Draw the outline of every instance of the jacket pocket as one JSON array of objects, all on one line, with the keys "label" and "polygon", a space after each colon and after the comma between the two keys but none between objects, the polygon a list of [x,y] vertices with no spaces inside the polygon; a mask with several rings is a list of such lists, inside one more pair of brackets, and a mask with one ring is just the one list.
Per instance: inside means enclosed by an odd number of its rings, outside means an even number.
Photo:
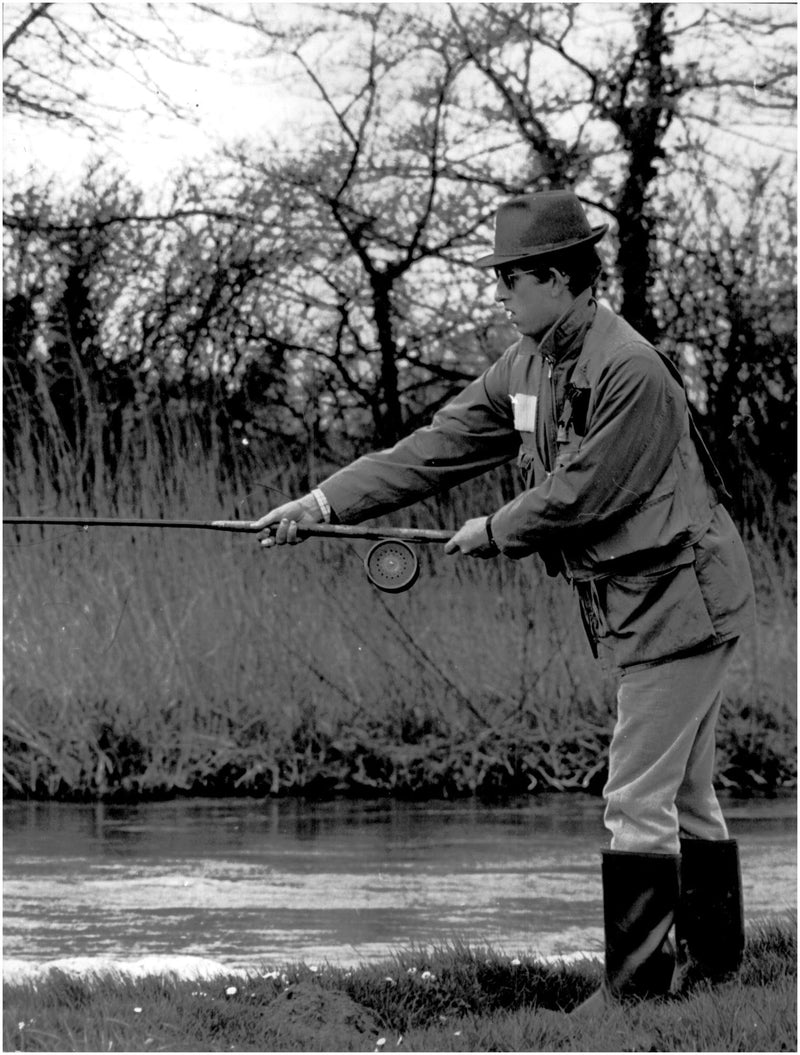
[{"label": "jacket pocket", "polygon": [[603,619],[598,646],[612,666],[622,668],[636,664],[657,662],[698,646],[714,637],[715,629],[699,583],[694,562],[689,555],[681,562],[665,569],[642,574],[609,576],[598,593]]},{"label": "jacket pocket", "polygon": [[581,441],[581,437],[578,436],[570,429],[568,435],[563,441],[560,437],[557,441],[557,453],[555,467],[555,471],[564,468],[572,462],[580,449]]},{"label": "jacket pocket", "polygon": [[527,435],[522,435],[522,443],[517,456],[517,466],[521,476],[523,484],[526,490],[531,488],[541,481],[542,474],[541,463],[535,448],[535,437]]},{"label": "jacket pocket", "polygon": [[721,506],[716,507],[712,523],[706,533],[695,546],[697,577],[717,632],[722,633],[745,629],[754,622],[754,589],[748,560],[743,543],[727,511]]}]

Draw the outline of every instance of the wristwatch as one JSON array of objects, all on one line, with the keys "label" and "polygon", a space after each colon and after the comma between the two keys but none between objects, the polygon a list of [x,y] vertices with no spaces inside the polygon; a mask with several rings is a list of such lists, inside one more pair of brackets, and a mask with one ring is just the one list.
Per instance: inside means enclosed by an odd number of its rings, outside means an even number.
[{"label": "wristwatch", "polygon": [[491,524],[494,513],[486,517],[485,528],[487,535],[490,549],[496,554],[500,554],[500,550],[493,536]]}]

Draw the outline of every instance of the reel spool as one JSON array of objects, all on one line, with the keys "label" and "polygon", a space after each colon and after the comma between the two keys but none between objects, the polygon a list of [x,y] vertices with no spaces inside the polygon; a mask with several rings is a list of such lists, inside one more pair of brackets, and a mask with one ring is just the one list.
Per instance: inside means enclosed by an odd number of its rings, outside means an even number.
[{"label": "reel spool", "polygon": [[383,592],[398,593],[410,589],[419,577],[419,563],[415,550],[408,543],[394,539],[383,539],[372,546],[366,556],[364,562],[365,569],[370,582]]}]

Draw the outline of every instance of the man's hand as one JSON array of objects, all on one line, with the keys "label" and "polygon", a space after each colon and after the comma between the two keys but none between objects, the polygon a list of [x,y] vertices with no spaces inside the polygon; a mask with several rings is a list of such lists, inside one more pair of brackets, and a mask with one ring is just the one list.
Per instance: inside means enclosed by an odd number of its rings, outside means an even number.
[{"label": "man's hand", "polygon": [[499,551],[496,545],[490,538],[487,531],[487,525],[488,517],[470,518],[445,545],[445,552],[449,554],[459,553],[484,559],[497,556]]},{"label": "man's hand", "polygon": [[263,529],[258,536],[262,547],[267,548],[277,545],[296,544],[304,540],[298,537],[298,524],[309,523],[320,523],[323,519],[323,514],[315,497],[310,494],[300,499],[288,502],[272,510],[254,524],[254,528]]}]

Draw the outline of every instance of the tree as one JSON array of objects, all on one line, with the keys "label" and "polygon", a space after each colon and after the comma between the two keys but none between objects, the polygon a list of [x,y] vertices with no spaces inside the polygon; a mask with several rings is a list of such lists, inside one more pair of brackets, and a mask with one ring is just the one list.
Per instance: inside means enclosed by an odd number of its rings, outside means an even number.
[{"label": "tree", "polygon": [[[714,430],[726,428],[726,386],[717,383],[719,348],[699,339],[686,354],[693,322],[704,323],[705,302],[697,301],[679,324],[688,291],[672,272],[680,266],[715,299],[728,289],[725,311],[733,317],[733,278],[718,279],[709,252],[728,259],[721,228],[711,209],[688,204],[707,189],[728,221],[730,245],[749,222],[738,191],[747,167],[744,146],[725,168],[717,157],[747,120],[787,122],[792,107],[790,29],[775,10],[742,12],[720,4],[684,12],[673,5],[508,4],[498,5],[319,5],[299,16],[262,7],[196,6],[199,17],[232,20],[253,41],[249,59],[294,70],[291,87],[305,99],[306,122],[285,140],[231,147],[201,172],[176,177],[162,209],[127,211],[133,199],[53,218],[22,206],[6,219],[11,237],[43,236],[51,245],[87,226],[140,231],[140,240],[116,235],[113,245],[139,246],[142,259],[126,261],[126,292],[110,317],[131,350],[129,363],[145,362],[148,391],[181,391],[198,412],[211,399],[232,409],[219,429],[236,422],[268,435],[270,428],[308,436],[308,451],[333,454],[342,437],[386,445],[421,422],[514,339],[492,305],[493,279],[468,265],[492,242],[490,223],[498,198],[547,186],[573,185],[594,221],[611,220],[612,236],[601,244],[609,271],[604,293],[698,380],[693,391]],[[752,28],[757,92],[751,100],[725,53],[734,40],[745,41]],[[790,165],[770,165],[762,173],[763,222],[795,180]],[[785,298],[787,275],[784,268],[770,277],[770,296]],[[763,271],[770,251],[763,238],[749,241]],[[736,390],[740,396],[762,380],[752,369]],[[765,301],[749,300],[738,312],[766,311]],[[107,322],[102,337],[107,358],[113,346]]]},{"label": "tree", "polygon": [[[192,417],[199,425],[202,442],[222,449],[222,461],[232,459],[231,445],[248,439],[256,422],[263,434],[291,434],[291,417],[287,422],[282,346],[277,338],[265,339],[260,292],[267,274],[281,265],[261,216],[262,200],[230,201],[228,211],[206,212],[192,206],[210,196],[210,189],[195,172],[176,182],[162,215],[144,209],[142,192],[108,169],[87,172],[79,190],[62,200],[52,187],[8,196],[4,350],[7,457],[13,462],[24,418],[46,462],[49,448],[65,446],[90,471],[98,460],[111,472],[133,452],[139,426],[157,424],[168,444],[170,428],[163,429],[162,412],[177,422]],[[245,405],[257,381],[260,407]]]},{"label": "tree", "polygon": [[[304,133],[317,149],[264,170],[264,179],[276,180],[300,214],[312,219],[315,241],[326,231],[322,257],[312,268],[334,295],[328,309],[343,325],[315,333],[308,352],[333,369],[340,402],[350,399],[371,407],[377,438],[385,443],[418,421],[398,380],[410,376],[407,349],[422,310],[434,300],[428,288],[404,304],[403,293],[421,275],[452,276],[489,242],[488,221],[498,197],[550,186],[574,185],[588,206],[613,222],[608,292],[631,322],[656,341],[671,311],[658,303],[668,285],[661,281],[659,239],[669,232],[676,189],[700,178],[712,189],[725,179],[725,170],[713,168],[714,154],[734,134],[747,135],[745,124],[770,120],[786,125],[793,107],[793,27],[774,10],[743,12],[720,4],[683,14],[673,4],[605,5],[601,8],[558,4],[485,4],[442,8],[375,5],[323,7],[311,22],[277,26],[256,5],[244,16],[204,7],[252,28],[255,54],[293,60],[314,121]],[[754,58],[757,92],[751,100],[727,53],[745,43]],[[353,329],[354,308],[365,295],[372,305],[372,325]],[[438,363],[447,363],[447,334],[443,329],[432,344]],[[464,280],[465,305],[480,292],[480,279]],[[472,358],[449,377],[454,382],[481,362]],[[416,374],[415,384],[436,384],[431,357],[427,382]],[[488,333],[486,317],[478,310],[476,333]],[[365,372],[365,364],[380,358],[380,367]],[[776,168],[769,179],[785,178]]]},{"label": "tree", "polygon": [[[388,8],[367,9],[357,25],[362,46],[350,55],[347,88],[340,88],[337,68],[316,65],[314,32],[279,29],[255,8],[252,26],[262,34],[267,48],[289,51],[318,97],[322,111],[316,144],[306,158],[275,158],[277,144],[262,155],[248,147],[232,157],[233,171],[252,179],[254,170],[280,203],[284,238],[296,248],[291,272],[277,276],[280,292],[294,314],[297,351],[314,357],[313,374],[318,394],[322,385],[341,408],[369,411],[375,439],[384,444],[393,442],[476,372],[486,361],[486,333],[493,325],[485,308],[467,320],[455,294],[476,301],[486,281],[479,274],[458,274],[450,264],[463,262],[463,249],[475,243],[475,232],[491,212],[476,188],[448,177],[449,132],[455,127],[449,97],[453,72],[442,60],[426,55],[426,78],[413,71],[420,53],[396,35]],[[389,121],[389,112],[400,91],[403,95],[403,120]],[[352,25],[350,13],[329,15],[341,33]],[[454,342],[461,342],[460,355],[453,355]],[[416,396],[424,386],[426,399]]]},{"label": "tree", "polygon": [[773,171],[755,166],[739,189],[738,223],[732,225],[730,208],[706,181],[698,180],[694,196],[672,199],[672,225],[659,238],[659,300],[663,307],[664,348],[682,368],[714,445],[715,457],[729,483],[739,518],[746,523],[767,526],[780,519],[778,507],[791,505],[794,492],[797,376],[795,268],[796,208],[794,197],[777,193]]},{"label": "tree", "polygon": [[[483,77],[489,94],[482,104],[482,123],[511,128],[531,151],[514,184],[505,178],[494,183],[500,193],[574,184],[587,199],[605,207],[616,228],[615,274],[620,311],[647,337],[658,337],[651,306],[656,264],[654,241],[664,217],[662,191],[694,156],[710,154],[723,129],[727,140],[738,131],[740,140],[767,121],[791,131],[795,111],[794,24],[774,10],[744,9],[720,4],[691,9],[687,15],[673,4],[597,5],[502,4],[451,8],[456,34],[442,34],[440,44],[462,54]],[[731,63],[730,55],[739,55],[747,48],[753,95],[746,94],[747,81]]]},{"label": "tree", "polygon": [[[47,122],[59,122],[86,131],[94,138],[112,129],[124,114],[91,84],[120,71],[139,88],[131,108],[141,109],[156,101],[159,113],[165,109],[186,119],[190,114],[176,104],[153,77],[147,59],[156,53],[173,61],[188,57],[181,39],[162,14],[162,5],[151,3],[140,5],[21,3],[3,4],[3,97],[6,114]],[[152,117],[156,110],[147,110],[147,115]]]}]

